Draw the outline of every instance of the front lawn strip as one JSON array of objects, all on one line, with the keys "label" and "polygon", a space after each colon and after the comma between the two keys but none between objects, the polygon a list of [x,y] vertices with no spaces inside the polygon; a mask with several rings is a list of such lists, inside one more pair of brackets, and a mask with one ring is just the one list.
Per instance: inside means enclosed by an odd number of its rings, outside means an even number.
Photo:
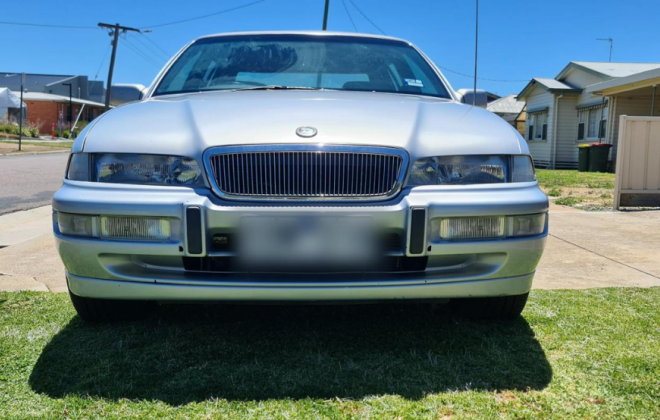
[{"label": "front lawn strip", "polygon": [[606,173],[579,172],[576,170],[549,170],[537,169],[537,176],[539,184],[542,190],[557,204],[569,206],[585,210],[611,210],[613,203],[613,193],[615,178],[615,174]]},{"label": "front lawn strip", "polygon": [[426,305],[305,306],[165,306],[145,322],[86,325],[75,314],[66,295],[30,292],[0,293],[0,418],[211,418],[244,419],[274,418],[291,419],[328,418],[410,419],[493,418],[517,419],[656,418],[660,417],[660,289],[627,289],[533,291],[523,317],[511,323],[467,321]]}]

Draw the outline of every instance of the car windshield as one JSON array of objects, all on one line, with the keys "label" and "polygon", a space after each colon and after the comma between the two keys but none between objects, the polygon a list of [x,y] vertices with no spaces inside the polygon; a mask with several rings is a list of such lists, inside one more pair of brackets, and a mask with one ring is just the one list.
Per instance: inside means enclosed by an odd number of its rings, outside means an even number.
[{"label": "car windshield", "polygon": [[159,95],[216,90],[271,89],[325,89],[355,91],[368,91],[423,95],[445,98],[450,97],[443,83],[428,63],[413,47],[403,41],[363,37],[311,35],[269,35],[244,35],[203,38],[190,45],[171,66],[155,90],[154,95]]}]

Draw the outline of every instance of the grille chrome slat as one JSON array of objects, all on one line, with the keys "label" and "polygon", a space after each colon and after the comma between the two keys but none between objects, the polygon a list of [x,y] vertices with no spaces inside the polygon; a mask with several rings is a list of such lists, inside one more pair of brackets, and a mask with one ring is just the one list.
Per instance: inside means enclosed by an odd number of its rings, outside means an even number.
[{"label": "grille chrome slat", "polygon": [[408,155],[400,149],[381,147],[347,146],[285,145],[266,145],[262,146],[220,147],[207,150],[204,155],[205,162],[214,191],[222,197],[246,200],[269,200],[273,199],[306,200],[374,200],[385,199],[394,195],[400,190],[408,162]]}]

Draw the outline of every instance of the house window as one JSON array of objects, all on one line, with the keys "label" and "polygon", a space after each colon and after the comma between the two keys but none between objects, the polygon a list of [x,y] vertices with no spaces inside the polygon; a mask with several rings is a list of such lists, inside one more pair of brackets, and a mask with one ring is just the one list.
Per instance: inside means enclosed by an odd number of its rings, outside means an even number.
[{"label": "house window", "polygon": [[606,133],[607,120],[608,116],[608,106],[598,106],[588,109],[579,111],[578,116],[578,140],[596,140],[604,138]]},{"label": "house window", "polygon": [[580,111],[578,114],[578,140],[584,140],[585,136],[585,127],[587,115],[587,111]]},{"label": "house window", "polygon": [[608,115],[608,106],[604,106],[602,109],[602,116],[600,121],[599,134],[599,138],[605,138]]},{"label": "house window", "polygon": [[597,129],[599,125],[600,117],[600,108],[594,108],[589,111],[588,124],[587,138],[597,138],[598,132],[597,134]]},{"label": "house window", "polygon": [[547,140],[547,111],[545,112],[540,112],[529,115],[528,136],[529,141],[533,140],[538,141],[543,140]]}]

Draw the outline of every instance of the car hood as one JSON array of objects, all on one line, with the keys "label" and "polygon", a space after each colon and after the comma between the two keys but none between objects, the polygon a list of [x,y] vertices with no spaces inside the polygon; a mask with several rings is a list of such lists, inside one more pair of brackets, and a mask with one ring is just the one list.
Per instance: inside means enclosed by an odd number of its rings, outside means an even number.
[{"label": "car hood", "polygon": [[[525,144],[512,126],[488,111],[448,100],[410,95],[363,92],[329,91],[270,91],[207,92],[156,97],[118,107],[103,115],[87,132],[78,147],[86,152],[145,153],[200,157],[205,149],[213,146],[259,144],[300,144],[307,143],[377,145],[405,148],[413,158],[438,155],[527,153]],[[309,125],[319,131],[313,138],[302,138],[296,135],[296,128]]]}]

